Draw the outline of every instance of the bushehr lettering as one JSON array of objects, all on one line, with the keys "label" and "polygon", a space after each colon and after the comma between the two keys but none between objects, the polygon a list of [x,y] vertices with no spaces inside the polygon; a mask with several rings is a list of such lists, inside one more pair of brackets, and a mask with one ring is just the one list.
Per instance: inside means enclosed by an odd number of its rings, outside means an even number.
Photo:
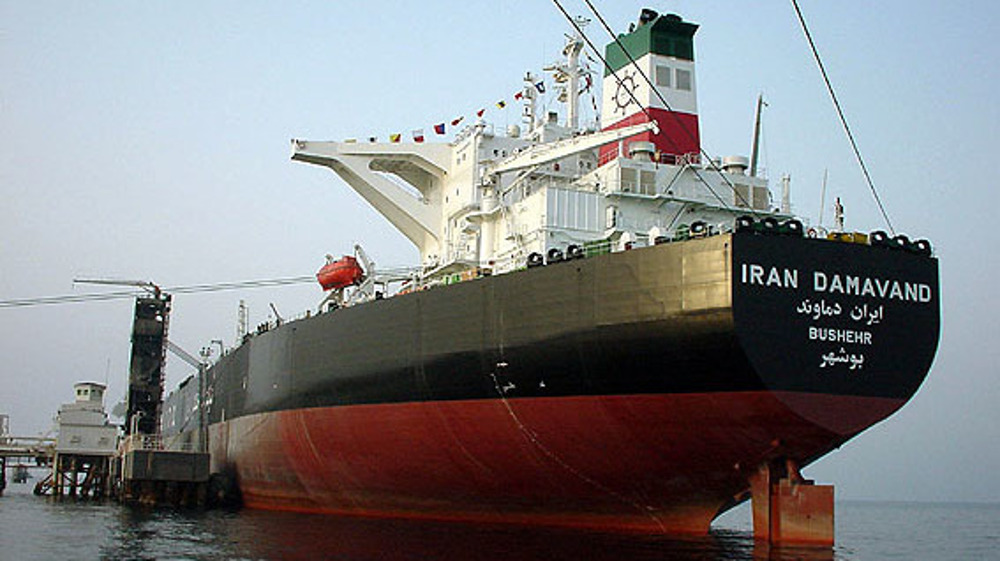
[{"label": "bushehr lettering", "polygon": [[743,263],[741,266],[741,283],[746,284],[770,287],[787,288],[798,289],[798,269],[779,268],[774,266],[768,267],[757,264],[751,264]]},{"label": "bushehr lettering", "polygon": [[834,273],[829,274],[821,271],[814,271],[813,276],[814,281],[813,285],[814,291],[832,294],[838,294],[925,303],[932,301],[932,289],[928,284],[848,275],[842,275]]},{"label": "bushehr lettering", "polygon": [[872,345],[872,333],[867,331],[861,331],[844,329],[817,327],[809,327],[809,339],[827,342]]}]

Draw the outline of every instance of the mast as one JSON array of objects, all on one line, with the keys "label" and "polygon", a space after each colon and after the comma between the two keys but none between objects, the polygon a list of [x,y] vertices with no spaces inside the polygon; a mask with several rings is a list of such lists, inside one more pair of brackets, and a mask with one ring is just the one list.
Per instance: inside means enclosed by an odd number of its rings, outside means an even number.
[{"label": "mast", "polygon": [[[567,91],[567,127],[573,130],[577,130],[579,118],[578,114],[579,92],[580,88],[579,79],[580,75],[579,56],[584,44],[582,37],[576,33],[572,38],[568,40],[563,52],[567,59],[567,66],[569,77]],[[591,21],[581,17],[577,17],[577,22],[581,28]]]},{"label": "mast", "polygon": [[[577,32],[571,35],[566,35],[567,41],[562,52],[566,61],[557,62],[543,69],[553,73],[556,83],[560,85],[561,90],[558,100],[567,104],[567,118],[566,127],[572,130],[577,130],[579,121],[578,108],[580,93],[580,81],[581,71],[579,61],[579,56],[583,49],[584,43],[583,37]],[[590,23],[589,19],[578,16],[574,19],[580,29]]]},{"label": "mast", "polygon": [[533,129],[535,122],[537,91],[536,86],[537,77],[529,71],[525,74],[522,92],[523,101],[524,105],[522,115],[524,121],[529,132]]},{"label": "mast", "polygon": [[762,94],[759,94],[756,106],[754,132],[751,154],[750,171],[750,176],[755,177],[757,176],[757,167],[759,151],[759,145],[761,122],[762,107],[767,106],[762,97]]}]

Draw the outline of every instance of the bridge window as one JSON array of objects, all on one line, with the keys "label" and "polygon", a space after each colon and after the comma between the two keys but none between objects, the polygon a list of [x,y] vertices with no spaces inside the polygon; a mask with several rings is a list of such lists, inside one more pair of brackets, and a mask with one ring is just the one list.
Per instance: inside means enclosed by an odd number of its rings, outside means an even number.
[{"label": "bridge window", "polygon": [[660,87],[669,88],[671,87],[671,67],[667,66],[657,66],[655,70],[655,78],[656,86]]},{"label": "bridge window", "polygon": [[677,69],[676,72],[676,88],[679,90],[688,91],[692,91],[692,85],[691,72],[687,70]]}]

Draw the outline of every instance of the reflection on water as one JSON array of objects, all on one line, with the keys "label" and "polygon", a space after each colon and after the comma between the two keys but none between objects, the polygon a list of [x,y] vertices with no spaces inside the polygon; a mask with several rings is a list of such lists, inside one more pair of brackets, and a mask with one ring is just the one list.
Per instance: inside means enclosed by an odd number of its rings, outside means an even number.
[{"label": "reflection on water", "polygon": [[149,560],[174,559],[223,560],[317,559],[366,560],[450,559],[455,560],[600,560],[605,559],[748,560],[835,559],[832,551],[772,551],[755,544],[749,530],[715,529],[709,536],[686,538],[634,535],[612,535],[568,530],[341,517],[247,510],[233,511],[210,511],[155,509],[66,501],[58,502],[33,496],[29,486],[12,485],[0,499],[0,559],[106,559]]},{"label": "reflection on water", "polygon": [[0,499],[0,559],[216,560],[327,559],[352,561],[426,559],[465,560],[647,560],[847,560],[916,559],[959,560],[996,558],[1000,543],[1000,504],[837,503],[837,543],[835,550],[770,550],[754,543],[750,532],[748,511],[743,521],[726,520],[708,536],[697,538],[607,535],[574,531],[338,517],[244,510],[235,512],[129,508],[110,503],[54,502],[31,495],[30,485],[11,484]]},{"label": "reflection on water", "polygon": [[112,559],[161,559],[166,557],[209,559],[280,559],[297,560],[334,559],[357,560],[377,559],[532,560],[676,559],[683,560],[792,559],[833,559],[832,551],[789,550],[771,551],[755,544],[750,533],[732,530],[716,530],[709,536],[693,538],[667,538],[660,536],[612,535],[567,530],[360,518],[352,518],[254,511],[194,513],[190,512],[146,511],[123,507],[100,552],[101,557]]}]

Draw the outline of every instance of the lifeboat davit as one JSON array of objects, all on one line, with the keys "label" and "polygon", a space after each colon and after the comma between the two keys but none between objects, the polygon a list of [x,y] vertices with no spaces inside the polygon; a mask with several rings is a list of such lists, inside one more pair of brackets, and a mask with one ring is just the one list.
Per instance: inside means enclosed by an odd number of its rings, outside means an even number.
[{"label": "lifeboat davit", "polygon": [[335,261],[330,261],[319,270],[316,276],[318,281],[324,290],[338,289],[357,284],[362,280],[364,273],[356,258],[351,256],[345,256],[340,259]]}]

